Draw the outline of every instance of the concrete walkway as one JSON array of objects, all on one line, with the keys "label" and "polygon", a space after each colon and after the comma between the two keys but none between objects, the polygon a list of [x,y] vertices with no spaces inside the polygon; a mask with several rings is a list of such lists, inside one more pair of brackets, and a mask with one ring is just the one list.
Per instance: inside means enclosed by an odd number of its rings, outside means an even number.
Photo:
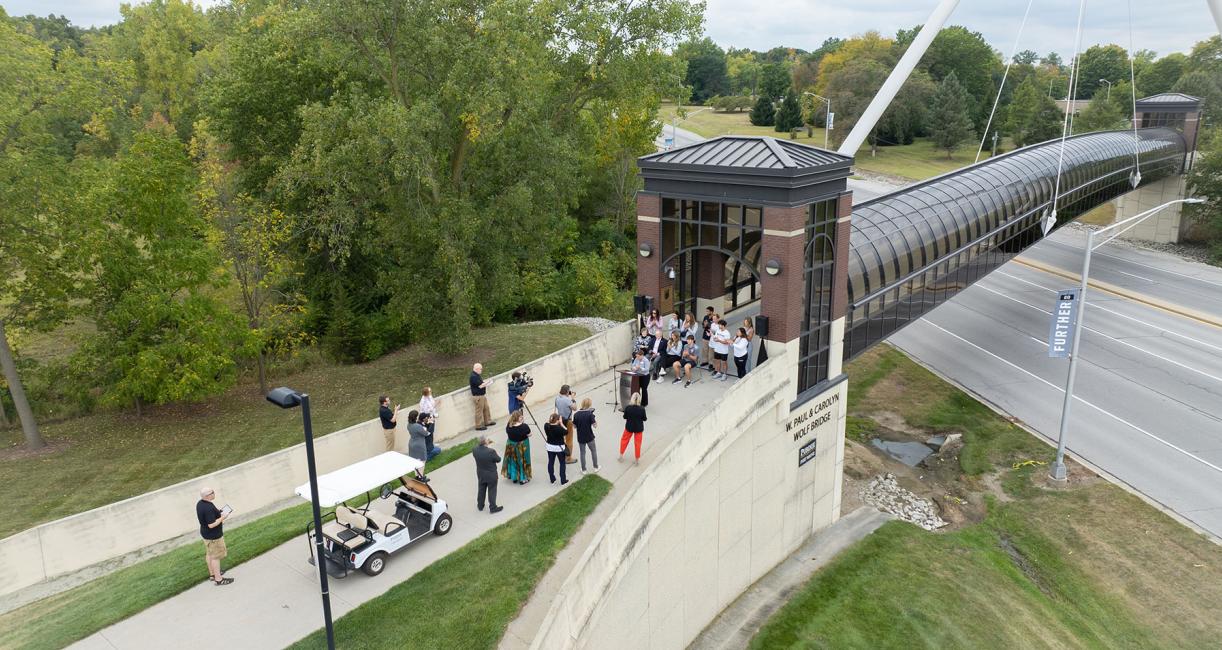
[{"label": "concrete walkway", "polygon": [[791,598],[817,570],[829,563],[837,554],[876,530],[881,525],[894,517],[870,507],[862,507],[838,520],[835,524],[816,533],[799,549],[753,585],[718,615],[690,645],[688,650],[736,650],[748,647],[751,640],[767,620]]},{"label": "concrete walkway", "polygon": [[[307,561],[309,550],[303,535],[226,572],[236,583],[221,588],[206,582],[74,644],[73,648],[115,650],[213,648],[283,648],[323,626],[316,571]],[[426,538],[390,558],[382,575],[372,579],[359,572],[331,582],[332,614],[336,618],[386,591],[489,530],[547,499],[561,487],[548,484],[545,450],[540,432],[532,436],[533,481],[523,487],[501,480],[498,497],[505,510],[495,515],[475,510],[475,478],[472,460],[460,459],[429,475],[438,496],[446,501],[455,520],[451,533],[441,538]],[[640,466],[631,464],[631,445],[626,463],[616,462],[622,417],[613,410],[612,376],[608,373],[574,388],[579,399],[589,395],[600,418],[598,441],[603,476],[616,485],[595,513],[604,513],[627,491],[625,485],[637,477],[693,416],[718,399],[732,380],[717,382],[707,377],[687,388],[664,379],[650,385],[651,402]],[[556,387],[536,385],[530,407],[541,424],[551,412]],[[558,561],[573,563],[584,547],[579,538],[565,548]],[[218,622],[207,635],[199,635],[195,622],[201,615]],[[503,419],[490,432],[502,452],[505,436]],[[581,477],[578,465],[569,465],[571,481]],[[377,501],[377,509],[389,513],[392,507],[388,501]],[[585,533],[596,517],[591,517],[578,535]],[[469,439],[474,431],[454,439]],[[200,574],[206,573],[201,556]]]}]

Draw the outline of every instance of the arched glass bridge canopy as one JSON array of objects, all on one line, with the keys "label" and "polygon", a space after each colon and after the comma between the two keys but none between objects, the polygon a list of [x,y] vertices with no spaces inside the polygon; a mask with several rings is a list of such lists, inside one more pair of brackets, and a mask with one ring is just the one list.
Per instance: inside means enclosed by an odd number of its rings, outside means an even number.
[{"label": "arched glass bridge canopy", "polygon": [[[1041,219],[1051,210],[1062,141],[1055,140],[1019,149],[854,206],[851,227],[844,357],[847,361],[945,301],[1042,238]],[[1132,189],[1131,182],[1139,160],[1141,185],[1182,171],[1187,148],[1182,134],[1168,128],[1137,129],[1135,154],[1134,131],[1097,132],[1066,138],[1057,212],[1058,226]]]}]

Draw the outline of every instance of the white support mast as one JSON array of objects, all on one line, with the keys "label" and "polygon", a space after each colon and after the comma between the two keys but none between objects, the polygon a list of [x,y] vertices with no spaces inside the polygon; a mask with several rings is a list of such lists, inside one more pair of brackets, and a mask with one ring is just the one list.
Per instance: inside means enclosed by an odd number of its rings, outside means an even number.
[{"label": "white support mast", "polygon": [[[926,51],[934,38],[940,31],[949,16],[957,6],[959,0],[940,0],[938,4],[885,82],[866,109],[838,150],[840,154],[854,156]],[[1218,6],[1218,11],[1222,11],[1222,0],[1209,0],[1211,7]],[[1215,19],[1222,14],[1215,12]]]},{"label": "white support mast", "polygon": [[1222,0],[1207,0],[1208,5],[1216,26],[1219,32],[1222,33]]}]

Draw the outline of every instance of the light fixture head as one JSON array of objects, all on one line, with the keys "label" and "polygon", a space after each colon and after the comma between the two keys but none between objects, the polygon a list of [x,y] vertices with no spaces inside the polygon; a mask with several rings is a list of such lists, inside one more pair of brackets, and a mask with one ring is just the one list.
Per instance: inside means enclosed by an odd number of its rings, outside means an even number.
[{"label": "light fixture head", "polygon": [[675,270],[673,266],[668,266],[663,270],[669,279],[675,279]]},{"label": "light fixture head", "polygon": [[1184,203],[1193,204],[1200,204],[1205,203],[1205,199],[1198,197],[1194,197],[1190,198],[1184,199]]},{"label": "light fixture head", "polygon": [[280,387],[272,390],[266,395],[266,400],[284,409],[293,408],[301,404],[301,395],[296,391],[287,387]]},{"label": "light fixture head", "polygon": [[641,257],[648,258],[653,253],[653,248],[651,244],[647,242],[640,244],[638,250]]},{"label": "light fixture head", "polygon": [[766,273],[771,276],[776,276],[780,274],[782,269],[781,263],[775,259],[770,259],[765,266]]}]

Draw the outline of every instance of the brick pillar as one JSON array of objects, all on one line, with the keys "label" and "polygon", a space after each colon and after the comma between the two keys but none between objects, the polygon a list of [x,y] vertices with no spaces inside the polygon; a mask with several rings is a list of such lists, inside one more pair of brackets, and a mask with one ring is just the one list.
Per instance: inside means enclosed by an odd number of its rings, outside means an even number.
[{"label": "brick pillar", "polygon": [[[659,195],[642,192],[637,192],[637,221],[636,225],[638,246],[635,255],[637,262],[637,293],[654,297],[656,303],[660,294],[662,278],[661,269],[660,215],[661,201]],[[653,253],[648,257],[642,257],[639,252],[641,246],[647,243],[653,248]]]},{"label": "brick pillar", "polygon": [[695,251],[696,287],[696,297],[706,299],[720,299],[725,293],[725,266],[727,259],[727,255],[718,251],[701,249]]},{"label": "brick pillar", "polygon": [[[762,240],[760,265],[762,297],[760,314],[769,317],[769,340],[787,342],[798,338],[801,328],[804,286],[803,267],[805,240],[805,226],[808,207],[780,208],[766,206],[763,211],[763,226],[765,230]],[[775,259],[781,263],[781,272],[776,276],[769,275],[766,271],[767,262]]]},{"label": "brick pillar", "polygon": [[847,311],[847,273],[849,261],[849,248],[851,232],[851,220],[852,196],[851,192],[839,196],[836,213],[837,217],[835,251],[835,264],[833,268],[833,285],[832,304],[830,318],[834,321],[846,315]]}]

